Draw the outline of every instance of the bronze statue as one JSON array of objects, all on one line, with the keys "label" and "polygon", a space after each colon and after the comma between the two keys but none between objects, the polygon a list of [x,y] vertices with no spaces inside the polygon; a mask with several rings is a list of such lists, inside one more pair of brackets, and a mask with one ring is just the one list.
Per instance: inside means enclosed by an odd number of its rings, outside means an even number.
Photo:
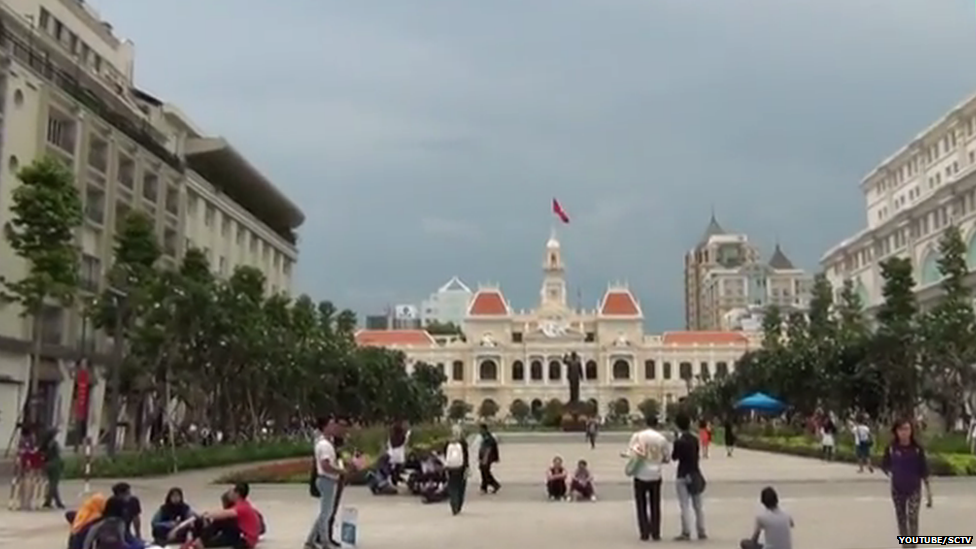
[{"label": "bronze statue", "polygon": [[575,405],[579,403],[580,393],[580,383],[582,375],[582,371],[581,360],[578,354],[574,351],[565,355],[562,359],[563,364],[565,364],[567,369],[567,376],[570,391],[569,400],[569,405]]}]

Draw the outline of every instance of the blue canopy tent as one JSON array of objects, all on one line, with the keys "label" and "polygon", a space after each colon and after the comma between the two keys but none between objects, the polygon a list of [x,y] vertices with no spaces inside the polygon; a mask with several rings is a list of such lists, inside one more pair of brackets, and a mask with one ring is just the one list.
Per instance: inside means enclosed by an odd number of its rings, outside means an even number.
[{"label": "blue canopy tent", "polygon": [[743,410],[750,410],[766,412],[779,412],[786,408],[785,404],[763,393],[755,393],[742,399],[736,403],[736,409]]}]

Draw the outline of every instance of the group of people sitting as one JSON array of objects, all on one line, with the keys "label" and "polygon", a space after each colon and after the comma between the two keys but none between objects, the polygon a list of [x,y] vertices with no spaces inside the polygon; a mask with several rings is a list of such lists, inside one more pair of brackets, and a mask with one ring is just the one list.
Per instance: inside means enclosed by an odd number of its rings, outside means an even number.
[{"label": "group of people sitting", "polygon": [[442,460],[438,454],[432,452],[422,457],[415,454],[408,457],[403,466],[397,466],[392,462],[387,454],[381,455],[374,467],[368,474],[367,484],[373,495],[397,495],[399,491],[398,487],[401,483],[405,484],[410,493],[421,497],[425,503],[433,503],[446,500],[448,496],[447,487],[447,471]]},{"label": "group of people sitting", "polygon": [[86,499],[77,511],[68,511],[65,516],[71,526],[67,547],[71,549],[145,549],[154,543],[158,546],[179,545],[184,549],[198,549],[206,547],[227,547],[235,549],[253,549],[266,530],[263,518],[248,500],[249,488],[248,483],[239,483],[221,496],[221,509],[199,513],[194,512],[184,498],[181,488],[170,489],[163,503],[151,518],[152,544],[143,541],[141,529],[141,504],[127,483],[119,483],[113,487],[112,496],[97,493]]},{"label": "group of people sitting", "polygon": [[555,501],[596,501],[596,496],[593,476],[588,467],[587,461],[582,459],[578,461],[576,469],[571,476],[564,466],[562,458],[556,455],[546,473],[546,492],[549,499]]}]

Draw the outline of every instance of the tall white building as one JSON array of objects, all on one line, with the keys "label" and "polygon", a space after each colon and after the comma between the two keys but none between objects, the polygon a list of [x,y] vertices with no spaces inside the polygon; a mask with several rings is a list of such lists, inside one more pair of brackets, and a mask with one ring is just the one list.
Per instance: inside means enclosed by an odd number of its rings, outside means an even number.
[{"label": "tall white building", "polygon": [[859,184],[865,199],[866,227],[827,251],[820,261],[837,292],[845,280],[851,280],[866,307],[872,309],[882,302],[882,281],[879,265],[885,259],[896,256],[910,258],[915,268],[916,290],[923,307],[936,295],[940,275],[938,269],[938,242],[943,229],[952,223],[959,227],[968,246],[967,258],[971,268],[976,265],[976,167],[976,95],[956,107],[869,173]]},{"label": "tall white building", "polygon": [[461,326],[464,320],[473,295],[472,290],[461,281],[458,277],[454,276],[445,284],[421,303],[421,318],[423,327],[435,323],[445,324],[449,322],[457,326]]},{"label": "tall white building", "polygon": [[[17,171],[42,155],[51,155],[71,167],[83,201],[85,222],[76,234],[81,256],[81,293],[90,295],[104,289],[117,228],[128,212],[139,209],[154,218],[163,253],[162,266],[175,266],[191,244],[207,251],[216,272],[227,275],[236,265],[253,265],[266,274],[270,291],[288,291],[297,254],[295,229],[303,222],[303,214],[224,139],[202,133],[179,109],[135,88],[134,79],[134,45],[117,37],[111,26],[81,0],[1,0],[0,5],[0,220],[9,219],[13,191],[18,187]],[[95,365],[108,363],[111,340],[91,327],[79,308],[68,309],[52,305],[45,311],[41,328],[42,358],[37,367],[45,422],[67,427],[73,404],[72,366],[83,356]],[[6,445],[27,396],[31,326],[15,305],[0,305],[0,446]],[[27,266],[0,237],[0,275],[16,281],[24,276]],[[105,384],[96,380],[90,400],[88,430],[98,432]]]}]

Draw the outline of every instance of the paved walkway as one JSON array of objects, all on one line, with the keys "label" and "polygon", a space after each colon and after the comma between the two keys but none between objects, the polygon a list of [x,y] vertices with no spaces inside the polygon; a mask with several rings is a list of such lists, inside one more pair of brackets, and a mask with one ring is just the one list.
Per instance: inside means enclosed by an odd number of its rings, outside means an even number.
[{"label": "paved walkway", "polygon": [[[408,549],[451,547],[470,549],[509,547],[594,547],[602,544],[614,547],[644,547],[637,539],[628,484],[622,473],[621,445],[614,441],[591,450],[580,441],[560,440],[506,444],[503,438],[502,461],[496,473],[505,486],[498,495],[480,496],[472,479],[467,507],[460,517],[451,517],[446,505],[423,505],[411,497],[376,498],[361,489],[350,489],[344,503],[360,510],[361,547]],[[879,475],[858,474],[848,465],[738,450],[732,459],[719,452],[703,464],[709,481],[706,508],[710,541],[693,545],[702,548],[732,548],[749,532],[758,504],[758,492],[765,484],[774,484],[796,521],[794,546],[800,549],[880,549],[894,546],[894,520],[885,480]],[[307,495],[306,486],[254,486],[252,499],[267,517],[270,531],[260,547],[271,549],[294,549],[300,547],[315,512],[315,503]],[[922,512],[922,535],[970,535],[976,533],[976,482],[969,479],[949,479],[935,482],[936,507]],[[548,503],[542,496],[540,481],[549,458],[557,453],[570,462],[582,457],[590,460],[598,480],[600,499],[597,503]],[[51,549],[62,546],[67,532],[59,514],[42,512],[18,513],[2,510],[0,514],[0,545],[26,549]],[[172,478],[134,481],[147,512],[155,507],[170,486],[183,486],[191,502],[202,508],[216,502],[223,487],[207,484],[217,475],[212,472],[195,472]],[[678,516],[671,483],[666,481],[663,524],[666,539],[678,533]],[[76,501],[81,485],[73,481],[65,486],[65,494]],[[665,542],[657,547],[678,547],[679,543]],[[106,490],[107,483],[95,487]]]}]

